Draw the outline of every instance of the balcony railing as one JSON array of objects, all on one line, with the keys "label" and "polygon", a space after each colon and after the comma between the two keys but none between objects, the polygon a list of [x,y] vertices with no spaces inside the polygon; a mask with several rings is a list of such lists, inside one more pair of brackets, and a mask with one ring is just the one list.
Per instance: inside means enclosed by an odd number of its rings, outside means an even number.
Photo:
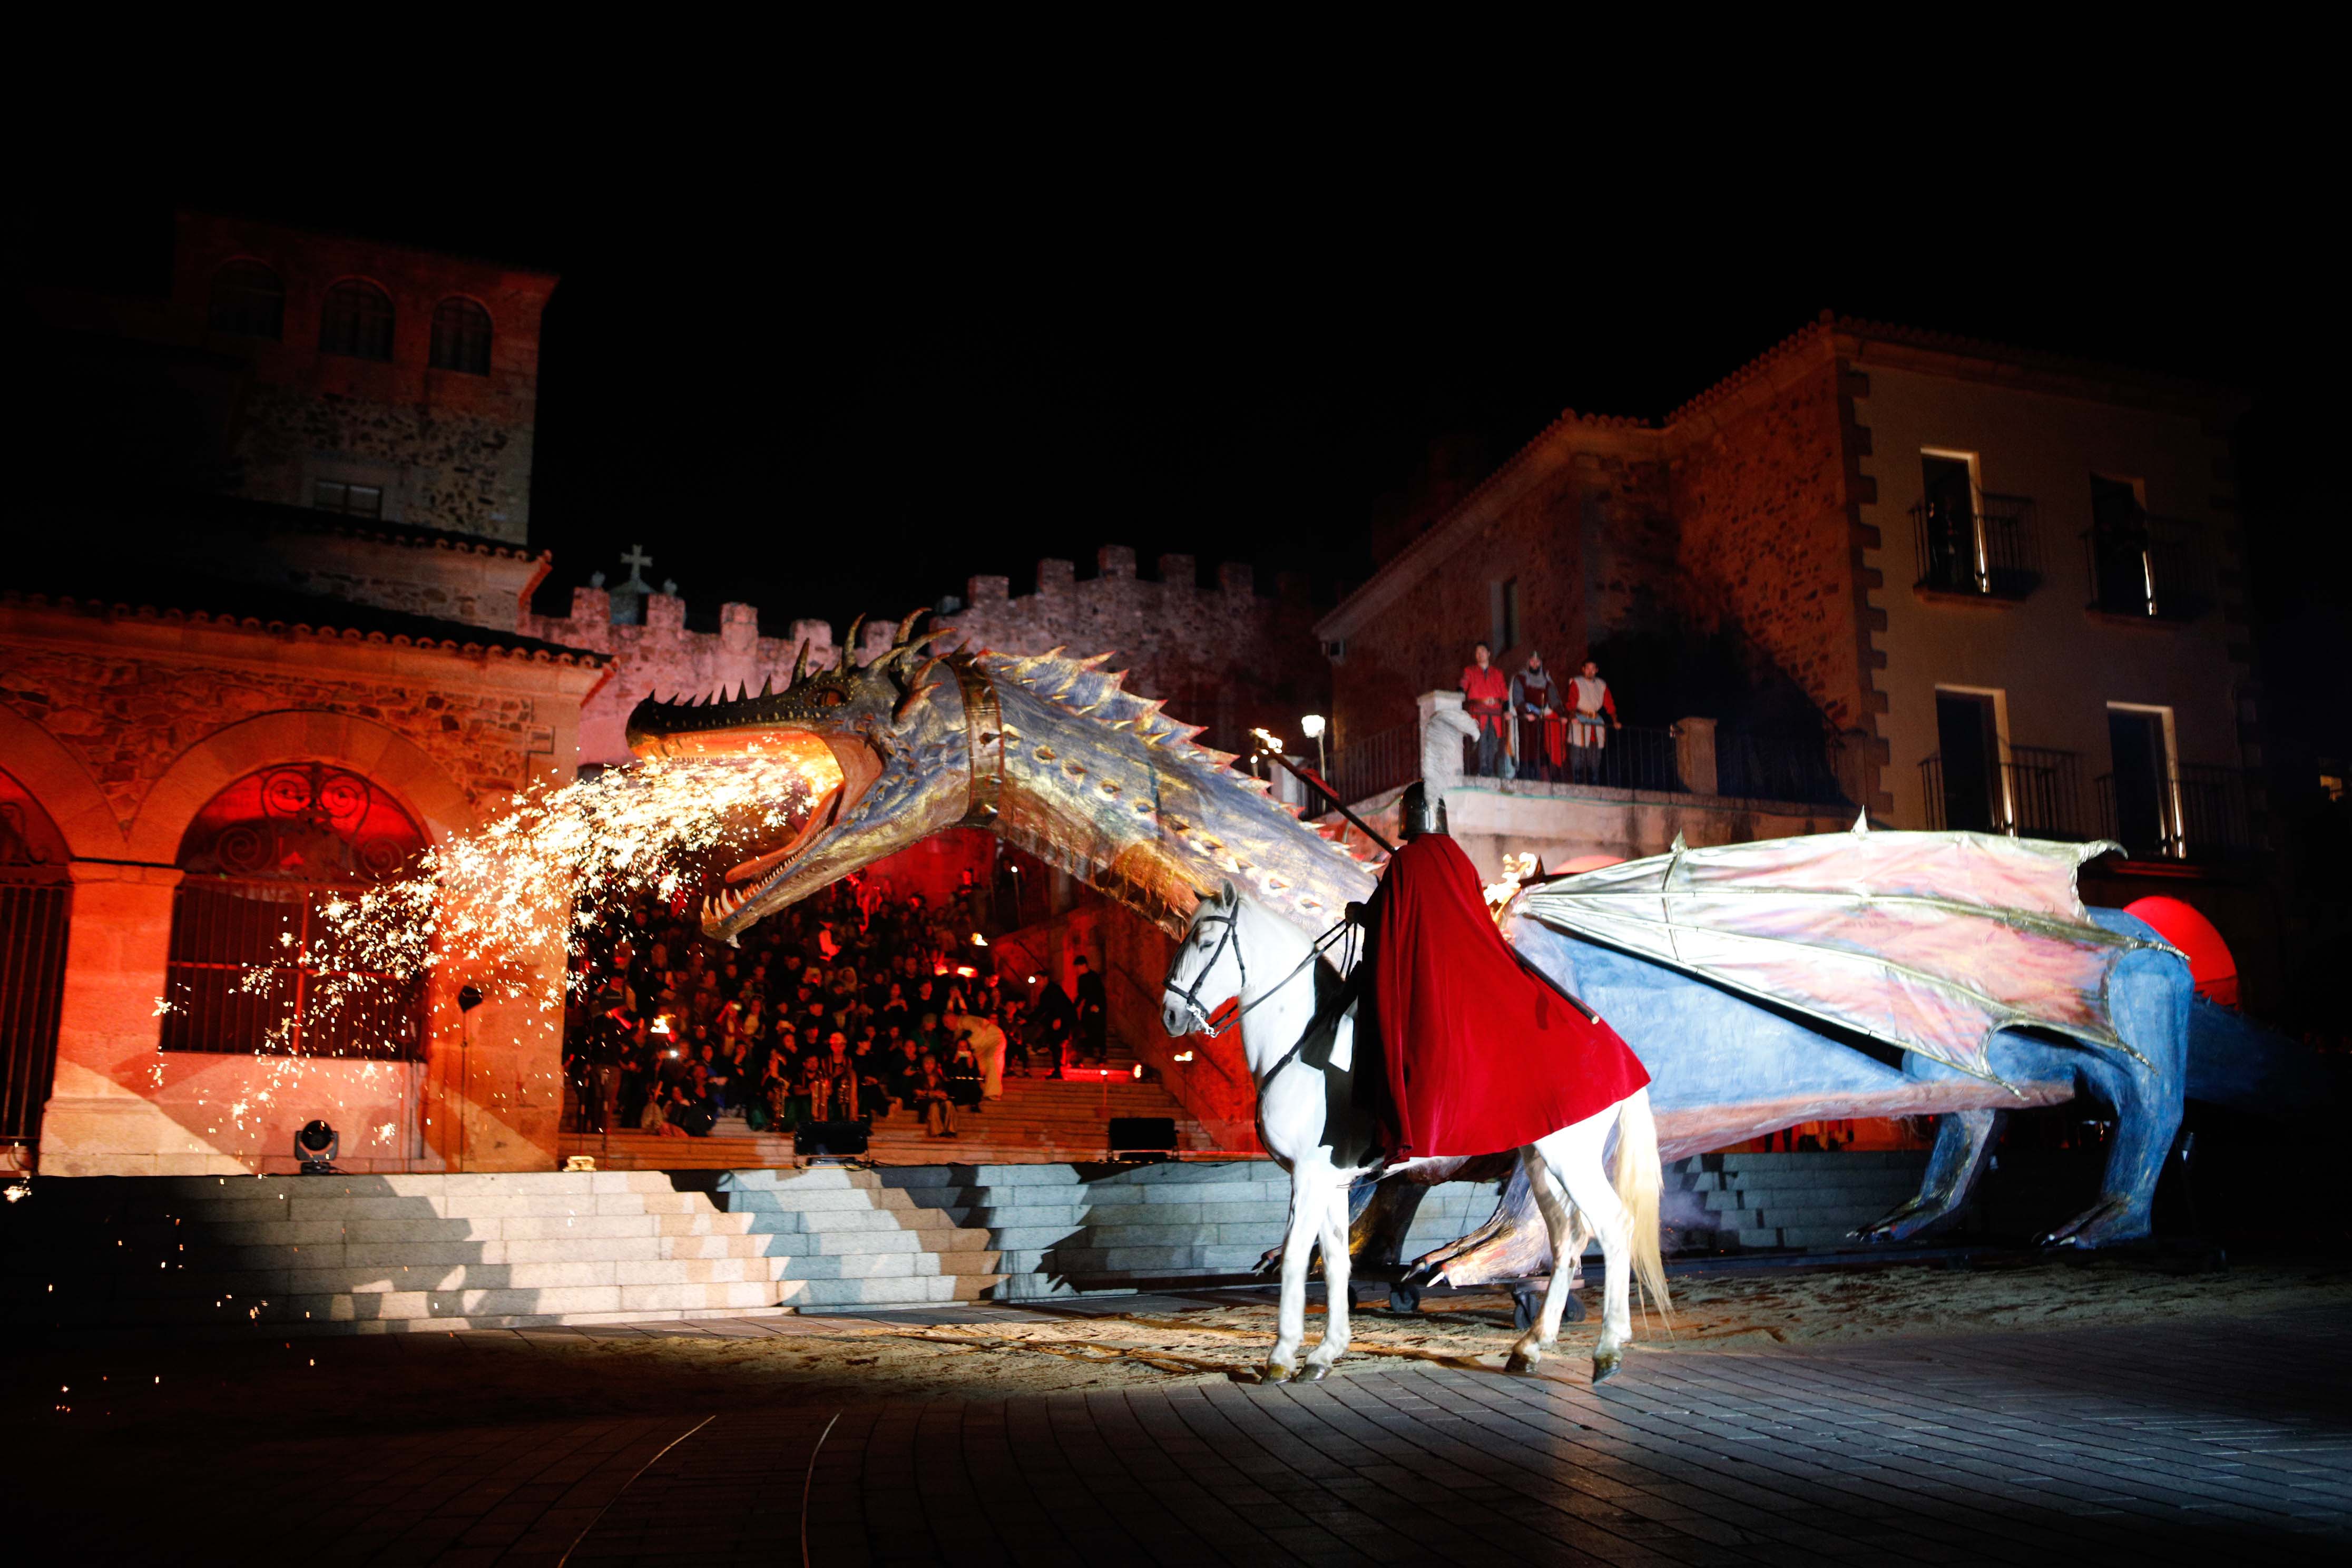
[{"label": "balcony railing", "polygon": [[[1685,777],[1684,741],[1675,726],[1627,726],[1610,730],[1605,746],[1584,752],[1569,747],[1553,782],[1611,788],[1688,794],[1694,787],[1723,796],[1801,803],[1837,803],[1846,798],[1832,759],[1820,737],[1717,731],[1713,737],[1714,774],[1709,782],[1700,763],[1699,783]],[[1331,752],[1327,775],[1339,801],[1353,804],[1411,783],[1421,777],[1422,741],[1419,723],[1406,723],[1349,743]],[[1475,742],[1462,742],[1462,769],[1465,778],[1475,778]],[[1525,781],[1530,773],[1523,768],[1516,775]]]},{"label": "balcony railing", "polygon": [[2030,498],[1985,494],[1976,509],[1948,508],[1924,500],[1910,510],[1921,574],[1916,586],[1930,592],[1978,595],[1992,599],[2022,599],[2042,580],[2035,541],[2034,503]]},{"label": "balcony railing", "polygon": [[2089,607],[2098,613],[2165,621],[2187,621],[2201,614],[2210,602],[2195,524],[2142,513],[2127,523],[2094,527],[2083,535],[2092,597]]},{"label": "balcony railing", "polygon": [[2102,774],[2096,779],[2101,836],[2120,841],[2131,858],[2200,861],[2231,858],[2253,853],[2259,847],[2253,835],[2246,769],[2217,764],[2181,764],[2143,775]]},{"label": "balcony railing", "polygon": [[2011,746],[2005,762],[1963,774],[1948,772],[1939,752],[1919,763],[1930,829],[1996,832],[2016,837],[2071,840],[2087,837],[2081,804],[2079,756],[2075,752],[2053,748]]},{"label": "balcony railing", "polygon": [[1327,776],[1342,802],[1352,804],[1410,783],[1421,776],[1421,725],[1415,720],[1347,743],[1331,752]]}]

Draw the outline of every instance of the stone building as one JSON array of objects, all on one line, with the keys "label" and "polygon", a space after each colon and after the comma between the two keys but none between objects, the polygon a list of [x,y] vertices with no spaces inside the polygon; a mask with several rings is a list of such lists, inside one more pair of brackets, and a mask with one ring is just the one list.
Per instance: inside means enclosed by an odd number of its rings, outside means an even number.
[{"label": "stone building", "polygon": [[[604,658],[478,624],[300,594],[255,581],[121,568],[89,590],[0,593],[0,995],[1,1159],[58,1173],[226,1173],[290,1167],[293,1131],[315,1117],[337,1126],[346,1169],[535,1168],[549,1163],[560,1100],[557,1026],[533,1004],[493,998],[467,1016],[457,994],[475,976],[440,968],[425,985],[390,985],[363,1016],[315,1005],[320,973],[278,952],[309,945],[322,902],[368,886],[494,815],[528,783],[570,778],[577,763],[581,705],[607,676]],[[377,533],[345,542],[383,578],[411,564],[410,596],[507,595],[507,621],[543,565],[496,546]],[[561,946],[518,957],[510,978],[560,994]],[[328,536],[310,537],[311,560],[330,554]]]},{"label": "stone building", "polygon": [[[1538,644],[1559,671],[1599,649],[1630,728],[1654,728],[1664,758],[1687,750],[1691,718],[1717,721],[1706,772],[1726,796],[1772,794],[1730,782],[1742,773],[1801,777],[1802,768],[1759,766],[1806,737],[1848,805],[1887,825],[2120,840],[2126,851],[2085,871],[2086,894],[2116,904],[2160,889],[2200,907],[2258,968],[2278,947],[2267,907],[2251,647],[2226,436],[2241,405],[2231,394],[2149,374],[1853,320],[1823,318],[1655,424],[1566,414],[1389,559],[1317,626],[1333,667],[1339,775],[1373,777],[1350,760],[1419,741],[1429,694],[1451,690],[1475,639],[1488,639],[1507,669]],[[1726,652],[1714,682],[1685,682],[1673,708],[1626,704],[1628,691],[1674,689],[1658,668],[1711,645]],[[1733,710],[1770,710],[1772,732],[1759,737]],[[1482,794],[1522,787],[1469,781]]]},{"label": "stone building", "polygon": [[147,463],[170,450],[180,470],[171,477],[248,499],[520,543],[528,537],[541,314],[558,279],[548,272],[218,215],[184,211],[177,216],[170,293],[161,300],[47,291],[36,299],[37,315],[71,339],[68,379],[98,384],[110,420],[138,420],[122,442]]}]

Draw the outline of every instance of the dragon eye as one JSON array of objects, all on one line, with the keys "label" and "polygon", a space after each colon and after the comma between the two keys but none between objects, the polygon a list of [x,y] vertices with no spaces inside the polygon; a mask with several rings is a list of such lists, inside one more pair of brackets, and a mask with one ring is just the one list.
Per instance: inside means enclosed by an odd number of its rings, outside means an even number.
[{"label": "dragon eye", "polygon": [[845,699],[841,691],[828,689],[819,695],[820,705],[826,708],[839,706]]}]

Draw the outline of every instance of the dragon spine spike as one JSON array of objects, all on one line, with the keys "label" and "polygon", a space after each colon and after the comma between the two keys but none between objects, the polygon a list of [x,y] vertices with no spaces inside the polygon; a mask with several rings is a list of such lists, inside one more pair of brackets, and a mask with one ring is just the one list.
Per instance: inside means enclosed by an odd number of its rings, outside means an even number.
[{"label": "dragon spine spike", "polygon": [[799,684],[806,675],[811,647],[811,640],[804,638],[800,645],[792,674],[787,688]]},{"label": "dragon spine spike", "polygon": [[926,608],[919,607],[905,616],[898,627],[893,639],[895,647],[904,648],[909,646],[908,640],[916,625],[927,612]]},{"label": "dragon spine spike", "polygon": [[767,677],[760,695],[763,700],[772,696],[774,680],[772,670]]}]

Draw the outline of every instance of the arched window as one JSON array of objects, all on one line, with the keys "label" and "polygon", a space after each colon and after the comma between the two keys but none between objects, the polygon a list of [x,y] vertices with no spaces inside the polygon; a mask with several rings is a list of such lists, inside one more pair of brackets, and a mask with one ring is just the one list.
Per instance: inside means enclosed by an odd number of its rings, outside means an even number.
[{"label": "arched window", "polygon": [[485,376],[489,373],[492,326],[488,312],[475,300],[453,296],[437,304],[432,322],[429,364],[434,368]]},{"label": "arched window", "polygon": [[226,263],[214,274],[207,321],[212,331],[277,341],[282,336],[284,288],[277,273],[263,263],[241,258]]},{"label": "arched window", "polygon": [[404,811],[364,778],[330,764],[308,763],[268,767],[232,784],[202,810],[184,834],[177,863],[186,874],[175,893],[161,1045],[165,1050],[396,1059],[421,1056],[425,1038],[423,975],[389,973],[373,943],[353,941],[325,916],[327,909],[412,869],[425,846],[425,836]]},{"label": "arched window", "polygon": [[[63,837],[39,802],[5,772],[0,772],[0,1151],[37,1149],[42,1110],[51,1089],[72,893],[67,868],[69,856]],[[30,1168],[26,1154],[0,1152],[0,1170]]]},{"label": "arched window", "polygon": [[320,344],[321,352],[378,361],[390,361],[393,349],[394,307],[390,298],[379,286],[362,279],[346,279],[334,285],[327,291],[321,321]]}]

